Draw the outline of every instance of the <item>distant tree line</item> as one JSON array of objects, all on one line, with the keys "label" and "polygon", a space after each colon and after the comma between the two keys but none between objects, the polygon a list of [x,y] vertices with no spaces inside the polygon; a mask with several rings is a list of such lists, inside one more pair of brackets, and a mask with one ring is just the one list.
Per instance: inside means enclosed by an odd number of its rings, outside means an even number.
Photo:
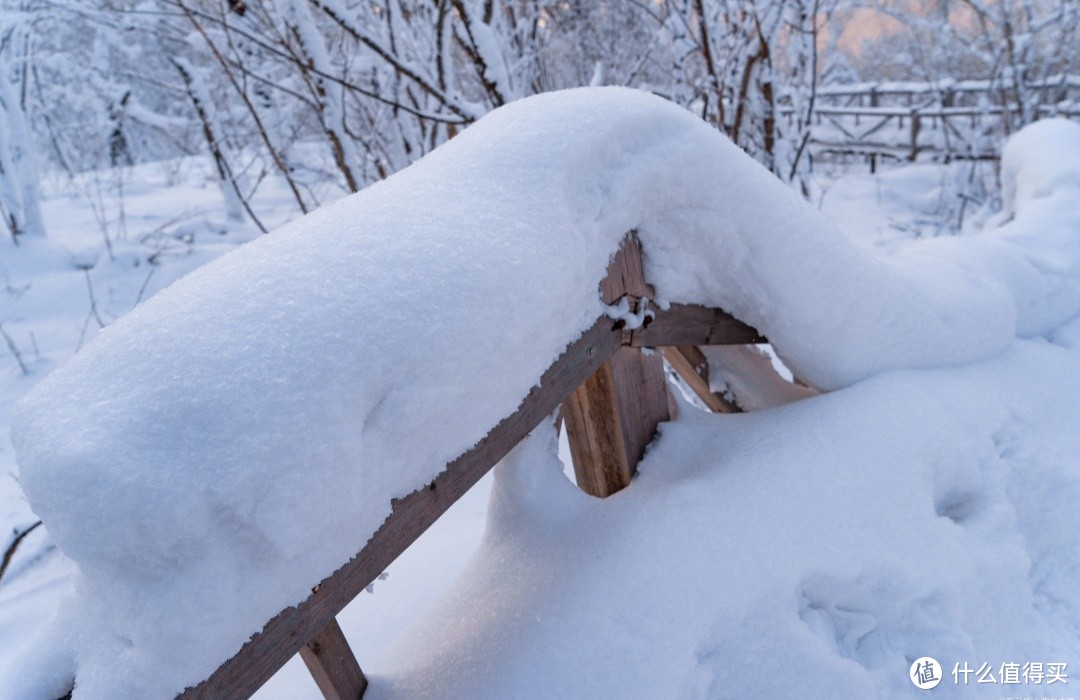
[{"label": "distant tree line", "polygon": [[412,163],[493,108],[530,94],[583,85],[625,85],[651,90],[699,114],[780,177],[806,190],[811,117],[817,85],[823,78],[850,79],[865,65],[888,74],[946,72],[1000,76],[1014,84],[1075,64],[1077,8],[1070,0],[941,0],[935,5],[874,4],[874,11],[903,19],[905,30],[845,58],[835,47],[838,26],[860,7],[849,0],[0,0],[0,217],[10,238],[42,234],[36,182],[42,167],[71,173],[201,154],[210,159],[230,216],[263,226],[251,198],[269,175],[283,179],[298,211],[307,212],[335,193],[354,191]]}]

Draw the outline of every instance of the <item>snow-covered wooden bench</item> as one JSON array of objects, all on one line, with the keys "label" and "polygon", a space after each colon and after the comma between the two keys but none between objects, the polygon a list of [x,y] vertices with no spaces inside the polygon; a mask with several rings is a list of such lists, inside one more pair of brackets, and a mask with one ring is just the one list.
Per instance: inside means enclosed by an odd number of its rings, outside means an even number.
[{"label": "snow-covered wooden bench", "polygon": [[[816,390],[838,390],[891,370],[963,365],[999,355],[1020,335],[1043,333],[1073,312],[1075,266],[1075,243],[1062,233],[1030,246],[1022,227],[1003,227],[996,235],[942,240],[886,256],[851,242],[835,225],[698,118],[654,96],[618,88],[547,94],[498,109],[412,167],[207,264],[121,319],[24,397],[11,426],[23,491],[58,545],[77,565],[76,582],[62,611],[9,663],[5,690],[15,699],[62,695],[75,684],[75,697],[244,697],[300,650],[328,695],[354,698],[365,683],[334,616],[528,432],[561,407],[581,487],[601,497],[626,485],[657,424],[669,415],[661,355],[711,410],[731,410],[709,387],[700,346],[754,343],[765,334],[785,365]],[[1036,170],[1004,161],[1006,214],[1020,220],[1022,203],[1037,200],[1071,223],[1072,200],[1044,194],[1075,187],[1076,125],[1059,119],[1010,144],[1013,153],[1041,152]],[[741,358],[737,347],[706,349],[705,355]]]},{"label": "snow-covered wooden bench", "polygon": [[343,609],[540,422],[561,408],[579,486],[594,496],[605,497],[627,486],[659,423],[670,418],[670,405],[662,355],[642,350],[656,348],[708,408],[720,412],[735,410],[726,400],[710,391],[706,366],[696,346],[765,343],[759,332],[720,309],[676,304],[665,310],[648,307],[652,292],[643,275],[639,240],[632,234],[625,239],[599,286],[604,303],[616,308],[624,301],[631,320],[602,316],[545,371],[540,382],[512,415],[507,416],[476,446],[450,463],[430,484],[393,503],[393,512],[352,560],[321,582],[302,604],[282,611],[207,679],[179,697],[215,699],[249,697],[298,651],[327,700],[357,699],[364,694],[367,681],[334,617]]}]

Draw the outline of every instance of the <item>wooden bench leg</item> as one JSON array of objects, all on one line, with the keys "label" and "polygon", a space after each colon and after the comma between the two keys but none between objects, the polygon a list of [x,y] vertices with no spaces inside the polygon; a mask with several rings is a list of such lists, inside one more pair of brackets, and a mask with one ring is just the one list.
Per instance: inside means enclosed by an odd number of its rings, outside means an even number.
[{"label": "wooden bench leg", "polygon": [[670,419],[666,383],[662,360],[659,354],[646,355],[637,349],[621,347],[616,354],[579,387],[563,405],[563,415],[579,487],[591,495],[605,497],[628,485],[647,446],[654,436],[659,423]]},{"label": "wooden bench leg", "polygon": [[[637,348],[623,346],[565,400],[562,412],[579,487],[591,495],[605,497],[627,486],[645,449],[656,433],[658,423],[671,419],[662,357],[657,353],[646,353]],[[635,235],[624,240],[599,288],[602,300],[609,305],[626,296],[634,311],[652,292],[644,282],[640,244]]]},{"label": "wooden bench leg", "polygon": [[354,656],[342,631],[334,618],[311,640],[300,650],[300,654],[324,697],[328,700],[359,700],[363,695],[367,686],[367,680]]}]

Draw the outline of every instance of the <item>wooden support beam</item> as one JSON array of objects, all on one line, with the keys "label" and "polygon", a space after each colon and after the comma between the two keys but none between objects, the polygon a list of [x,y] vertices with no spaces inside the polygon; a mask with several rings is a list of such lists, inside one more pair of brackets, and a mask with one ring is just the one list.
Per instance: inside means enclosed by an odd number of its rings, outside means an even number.
[{"label": "wooden support beam", "polygon": [[735,318],[722,310],[695,305],[672,304],[668,310],[656,310],[656,316],[647,327],[633,331],[630,345],[637,347],[690,346],[715,345],[752,344],[768,342],[757,330]]},{"label": "wooden support beam", "polygon": [[733,413],[740,412],[739,407],[711,390],[710,386],[708,361],[702,352],[695,346],[675,346],[662,348],[663,357],[677,374],[706,406],[710,410],[717,413]]},{"label": "wooden support beam", "polygon": [[658,352],[646,352],[624,346],[607,362],[611,366],[618,400],[618,414],[624,430],[623,437],[627,463],[634,472],[648,445],[656,435],[658,424],[671,419],[667,382],[662,358]]},{"label": "wooden support beam", "polygon": [[591,495],[605,497],[620,490],[628,485],[647,446],[655,434],[657,425],[670,418],[666,386],[661,357],[656,354],[647,356],[637,349],[621,347],[616,354],[580,386],[563,405],[563,413],[578,486]]},{"label": "wooden support beam", "polygon": [[[628,468],[623,435],[618,417],[618,404],[610,363],[605,363],[568,398],[561,409],[579,487],[589,494],[604,497],[619,490],[628,484],[632,475]],[[604,454],[611,459],[603,459]]]},{"label": "wooden support beam", "polygon": [[368,683],[336,619],[332,618],[328,624],[300,649],[300,654],[321,692],[326,700],[361,700]]},{"label": "wooden support beam", "polygon": [[[563,405],[562,414],[566,423],[567,435],[579,487],[594,496],[605,497],[628,485],[647,446],[654,436],[659,423],[670,419],[666,382],[661,358],[655,354],[647,355],[632,347],[622,347],[579,387]],[[640,245],[636,237],[632,235],[625,239],[600,285],[601,299],[609,305],[625,297],[634,311],[651,293],[643,277]]]},{"label": "wooden support beam", "polygon": [[637,235],[633,232],[622,241],[619,249],[609,265],[605,276],[599,283],[600,295],[604,304],[613,304],[623,297],[628,295],[633,301],[652,296],[652,290],[645,282],[642,265],[642,249]]}]

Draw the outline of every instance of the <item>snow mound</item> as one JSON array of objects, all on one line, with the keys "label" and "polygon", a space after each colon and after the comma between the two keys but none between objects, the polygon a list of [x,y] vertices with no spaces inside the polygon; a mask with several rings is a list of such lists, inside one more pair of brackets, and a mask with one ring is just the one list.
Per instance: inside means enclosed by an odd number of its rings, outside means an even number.
[{"label": "snow mound", "polygon": [[1063,118],[1054,118],[1040,121],[1030,125],[1012,137],[1003,149],[1001,175],[1004,212],[1009,216],[1015,216],[1018,210],[1035,200],[1048,197],[1065,188],[1080,188],[1080,124]]},{"label": "snow mound", "polygon": [[[460,697],[675,698],[924,698],[909,676],[912,663],[923,655],[937,659],[944,671],[935,696],[953,698],[1049,695],[1073,680],[1080,651],[1080,458],[1080,303],[1075,250],[1080,236],[1080,190],[1073,187],[1080,161],[1011,146],[1028,140],[1024,130],[1009,144],[1003,168],[1031,183],[1043,168],[1056,174],[1039,197],[1022,199],[1013,221],[976,239],[919,243],[901,258],[933,260],[944,275],[947,256],[967,253],[969,268],[1006,279],[1028,333],[1050,338],[1018,339],[998,357],[963,367],[885,373],[830,394],[751,414],[718,416],[682,409],[650,448],[631,487],[603,501],[587,498],[563,476],[550,426],[536,432],[496,468],[484,541],[459,581],[423,621],[402,633],[389,653],[368,666],[371,700]],[[734,370],[747,361],[746,348],[714,348],[708,354]],[[1070,129],[1057,154],[1080,148],[1080,129]],[[1041,673],[1056,667],[1055,680]]]},{"label": "snow mound", "polygon": [[[925,655],[939,660],[945,675],[933,698],[990,698],[1010,696],[999,677],[1002,665],[1066,663],[1071,685],[1080,651],[1079,463],[1080,354],[1042,343],[1023,341],[1000,358],[958,369],[890,373],[820,397],[750,414],[716,417],[685,407],[650,448],[631,487],[603,501],[587,498],[561,474],[550,428],[536,432],[496,469],[484,542],[454,587],[415,628],[404,630],[384,657],[364,661],[372,683],[367,700],[466,698],[710,699],[784,698],[925,698],[907,676],[912,661]],[[995,685],[954,683],[952,670],[963,665],[992,668]],[[1057,697],[1052,686],[1026,685],[1020,696]]]},{"label": "snow mound", "polygon": [[514,409],[564,348],[604,312],[596,286],[625,232],[637,228],[659,303],[690,302],[723,307],[764,332],[799,377],[824,390],[842,387],[891,369],[964,364],[999,354],[1020,331],[1042,328],[1066,311],[1078,294],[1076,277],[1048,274],[1077,267],[1076,243],[1068,238],[993,235],[919,254],[885,258],[852,245],[833,225],[724,138],[691,114],[646,92],[594,87],[539,96],[498,109],[412,167],[199,268],[110,327],[24,398],[12,427],[22,487],[59,546],[81,568],[74,594],[58,620],[36,643],[52,652],[16,661],[0,679],[16,698],[37,696],[34,678],[77,675],[76,698],[167,697],[205,677],[276,612],[305,598],[311,587],[354,554],[390,512],[390,500],[422,486]]}]

